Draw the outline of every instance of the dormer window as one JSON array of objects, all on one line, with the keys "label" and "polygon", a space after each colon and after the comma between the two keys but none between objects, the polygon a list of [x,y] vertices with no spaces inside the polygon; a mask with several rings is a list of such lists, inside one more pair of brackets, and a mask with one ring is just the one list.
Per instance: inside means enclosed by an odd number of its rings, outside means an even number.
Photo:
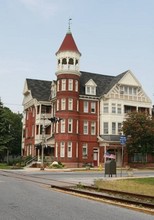
[{"label": "dormer window", "polygon": [[97,86],[93,80],[92,79],[88,81],[85,85],[85,94],[90,95],[96,95],[96,88]]}]

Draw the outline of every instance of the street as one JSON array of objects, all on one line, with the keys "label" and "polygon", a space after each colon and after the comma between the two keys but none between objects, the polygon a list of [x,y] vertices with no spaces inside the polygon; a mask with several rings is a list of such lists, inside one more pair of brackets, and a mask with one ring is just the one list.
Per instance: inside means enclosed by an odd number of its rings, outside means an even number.
[{"label": "street", "polygon": [[[104,171],[92,171],[92,170],[81,172],[83,171],[67,171],[67,169],[63,171],[52,172],[51,170],[47,169],[42,172],[41,173],[40,169],[33,169],[29,168],[30,169],[26,169],[25,172],[21,170],[22,171],[18,171],[20,174],[20,172],[29,175],[33,174],[35,176],[40,176],[44,175],[46,178],[64,181],[78,184],[79,182],[83,184],[85,184],[92,185],[96,179],[106,179],[121,178],[121,170],[119,169],[116,176],[114,175],[111,177],[107,176],[109,175],[104,176]],[[133,173],[133,177],[154,177],[154,170],[139,170],[135,169]],[[127,171],[123,169],[122,174],[122,178],[128,177]],[[36,170],[36,172],[34,171]]]},{"label": "street", "polygon": [[[55,191],[53,189],[44,187],[40,184],[33,183],[28,181],[17,179],[13,177],[9,177],[2,175],[0,170],[0,220],[46,220],[50,219],[57,220],[101,220],[99,219],[108,220],[118,220],[122,219],[129,220],[137,220],[135,219],[144,220],[152,220],[153,216],[136,211],[107,204],[107,203],[98,202],[83,198],[74,196],[74,195],[65,194],[61,192]],[[35,172],[15,171],[19,173],[23,172],[28,174],[26,175],[38,175],[46,178],[48,177],[60,179],[60,175],[63,180],[69,178],[72,180],[76,177],[77,181],[81,179],[81,176],[83,176],[83,172],[75,173],[68,173],[62,172],[58,173],[42,172]],[[82,179],[89,178],[94,178],[94,173],[93,174],[89,173],[85,173],[88,175]],[[95,173],[96,177],[99,173]]]}]

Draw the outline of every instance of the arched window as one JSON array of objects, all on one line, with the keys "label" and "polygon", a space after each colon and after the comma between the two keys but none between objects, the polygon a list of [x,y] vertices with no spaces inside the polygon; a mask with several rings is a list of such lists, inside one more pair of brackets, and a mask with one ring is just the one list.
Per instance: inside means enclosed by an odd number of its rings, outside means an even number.
[{"label": "arched window", "polygon": [[74,61],[71,57],[69,60],[69,64],[73,65],[74,63]]},{"label": "arched window", "polygon": [[62,59],[62,64],[67,64],[67,59],[65,58]]}]

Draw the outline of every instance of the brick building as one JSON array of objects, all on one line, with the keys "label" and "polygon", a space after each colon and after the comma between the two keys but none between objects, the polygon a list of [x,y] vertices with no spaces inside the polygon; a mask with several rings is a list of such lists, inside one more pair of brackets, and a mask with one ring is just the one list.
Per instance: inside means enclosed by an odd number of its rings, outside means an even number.
[{"label": "brick building", "polygon": [[[145,93],[141,85],[132,72],[128,70],[116,76],[111,76],[88,72],[80,71],[80,61],[81,55],[75,42],[72,34],[69,28],[60,47],[56,53],[57,65],[56,75],[57,79],[52,81],[48,81],[32,79],[26,79],[23,92],[24,96],[23,103],[24,108],[23,131],[22,147],[24,156],[36,156],[39,162],[42,149],[44,149],[44,155],[48,161],[60,161],[68,167],[81,167],[85,164],[89,163],[94,166],[98,166],[106,161],[104,154],[106,152],[116,157],[117,166],[121,166],[122,160],[122,155],[124,155],[123,161],[126,165],[129,161],[129,156],[122,151],[122,146],[120,142],[121,129],[122,123],[126,117],[126,113],[133,111],[146,111],[152,115],[152,102]],[[135,161],[137,157],[135,155],[130,158],[131,162]],[[61,119],[52,122],[47,118],[54,118]],[[42,141],[45,146],[42,148]]]}]

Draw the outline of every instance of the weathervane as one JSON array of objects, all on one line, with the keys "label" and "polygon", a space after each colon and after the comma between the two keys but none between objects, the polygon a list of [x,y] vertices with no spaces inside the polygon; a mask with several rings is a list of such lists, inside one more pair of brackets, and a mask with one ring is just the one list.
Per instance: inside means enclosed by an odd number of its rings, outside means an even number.
[{"label": "weathervane", "polygon": [[68,25],[68,32],[71,32],[70,26],[71,24],[71,20],[73,19],[69,18]]}]

